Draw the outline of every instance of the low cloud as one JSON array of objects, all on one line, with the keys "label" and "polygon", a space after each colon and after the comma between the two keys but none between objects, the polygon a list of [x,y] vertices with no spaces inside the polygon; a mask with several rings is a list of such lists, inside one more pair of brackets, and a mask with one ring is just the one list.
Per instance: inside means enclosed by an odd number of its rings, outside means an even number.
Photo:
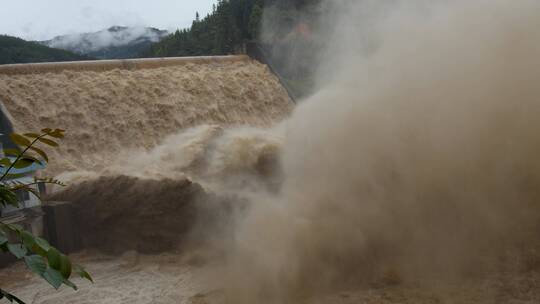
[{"label": "low cloud", "polygon": [[52,47],[71,50],[81,53],[86,53],[99,50],[104,48],[128,45],[135,42],[143,40],[148,40],[152,42],[157,42],[167,34],[167,32],[139,26],[137,27],[124,27],[116,26],[108,29],[92,33],[78,34],[72,34],[63,36],[59,36],[45,43]]}]

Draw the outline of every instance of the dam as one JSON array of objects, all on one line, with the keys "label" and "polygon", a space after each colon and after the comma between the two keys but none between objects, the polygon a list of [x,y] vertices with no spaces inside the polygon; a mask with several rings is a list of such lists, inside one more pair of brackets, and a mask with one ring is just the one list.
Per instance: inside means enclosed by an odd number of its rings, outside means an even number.
[{"label": "dam", "polygon": [[219,57],[145,59],[9,65],[0,66],[0,98],[16,131],[24,132],[49,127],[66,129],[68,135],[58,151],[51,151],[53,156],[49,172],[55,174],[78,170],[100,170],[122,150],[134,148],[151,149],[167,136],[198,125],[211,124],[225,127],[238,126],[268,127],[288,116],[292,108],[292,103],[279,81],[266,66],[255,61],[246,56],[225,56]]},{"label": "dam", "polygon": [[[246,56],[213,57],[171,58],[4,65],[0,66],[0,96],[6,121],[17,132],[29,132],[47,127],[65,129],[66,135],[58,149],[47,149],[50,161],[44,175],[58,177],[69,185],[66,189],[55,189],[46,200],[72,201],[75,211],[72,230],[77,230],[80,246],[87,249],[73,258],[89,264],[104,258],[116,265],[98,262],[95,266],[107,268],[90,270],[98,277],[110,267],[122,267],[121,256],[132,255],[138,260],[139,252],[152,253],[156,259],[147,266],[174,258],[176,266],[187,269],[176,273],[173,265],[171,276],[161,282],[166,285],[191,272],[183,257],[195,239],[207,239],[209,232],[218,232],[216,224],[208,223],[201,237],[188,236],[202,217],[217,222],[216,214],[224,211],[232,201],[219,196],[237,191],[248,182],[258,188],[261,173],[280,148],[283,134],[275,131],[275,126],[288,117],[293,109],[293,103],[278,79],[267,66]],[[79,300],[96,299],[97,303],[105,303],[103,295],[108,294],[112,303],[133,298],[128,291],[124,293],[98,287]],[[190,283],[179,288],[185,301],[194,296]],[[27,298],[46,291],[39,288],[18,292]],[[62,301],[53,292],[43,297],[44,303]],[[142,271],[143,277],[154,281],[153,274]],[[76,299],[68,296],[65,303],[78,303]],[[140,285],[130,283],[127,288],[142,289]],[[152,290],[139,301],[155,296]],[[128,274],[118,269],[118,280]],[[175,290],[171,302],[179,297]],[[183,254],[175,253],[179,245]],[[228,179],[232,183],[226,184],[221,181]]]},{"label": "dam", "polygon": [[41,304],[135,303],[236,304],[327,304],[540,303],[540,158],[540,112],[537,55],[540,51],[538,32],[540,5],[539,1],[447,1],[433,5],[423,1],[409,1],[403,6],[382,1],[328,1],[320,16],[336,22],[317,36],[323,42],[316,91],[293,108],[286,90],[266,66],[244,57],[171,59],[144,66],[142,61],[91,63],[59,65],[8,66],[0,78],[1,98],[16,131],[57,126],[67,130],[61,149],[53,153],[48,171],[70,185],[47,197],[48,201],[71,201],[84,250],[69,256],[87,268],[97,283],[80,282],[80,291],[50,289],[39,277],[28,275],[22,262],[0,271],[1,284],[26,300]]}]

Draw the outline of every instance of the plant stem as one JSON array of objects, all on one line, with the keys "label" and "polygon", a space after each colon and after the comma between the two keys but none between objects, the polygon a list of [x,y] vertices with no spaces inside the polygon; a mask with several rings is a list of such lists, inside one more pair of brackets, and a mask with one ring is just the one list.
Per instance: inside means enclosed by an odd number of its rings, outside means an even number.
[{"label": "plant stem", "polygon": [[18,155],[16,159],[4,173],[0,178],[0,182],[3,181],[10,171],[14,166],[29,149],[31,147],[41,138],[42,138],[49,134],[48,133],[44,133],[46,134],[43,134],[33,140],[30,145],[29,145]]}]

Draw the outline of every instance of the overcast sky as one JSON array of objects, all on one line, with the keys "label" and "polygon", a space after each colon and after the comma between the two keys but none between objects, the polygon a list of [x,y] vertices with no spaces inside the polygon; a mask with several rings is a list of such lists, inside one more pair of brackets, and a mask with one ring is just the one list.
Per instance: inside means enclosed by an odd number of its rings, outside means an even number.
[{"label": "overcast sky", "polygon": [[58,35],[74,33],[98,31],[114,25],[137,26],[150,26],[162,29],[172,30],[189,26],[194,18],[196,10],[203,16],[211,11],[212,5],[218,0],[14,0],[0,0],[1,5],[0,14],[0,34],[7,34],[30,40],[46,40]]}]

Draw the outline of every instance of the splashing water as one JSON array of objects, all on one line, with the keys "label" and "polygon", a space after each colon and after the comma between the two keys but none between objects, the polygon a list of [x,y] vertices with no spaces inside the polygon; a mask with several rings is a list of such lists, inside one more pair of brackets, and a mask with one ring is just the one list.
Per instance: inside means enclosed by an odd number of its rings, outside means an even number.
[{"label": "splashing water", "polygon": [[[509,302],[519,297],[538,302],[540,293],[533,284],[538,277],[539,254],[538,236],[540,185],[539,137],[540,87],[536,84],[540,71],[537,57],[540,52],[540,4],[535,1],[431,1],[331,1],[325,22],[335,16],[327,49],[320,54],[324,62],[320,69],[320,90],[296,108],[286,123],[272,129],[262,129],[250,121],[250,110],[232,115],[251,127],[230,128],[194,115],[189,127],[176,135],[171,131],[164,136],[132,137],[143,149],[131,146],[111,166],[94,170],[95,157],[81,168],[98,175],[124,174],[156,180],[189,178],[218,193],[242,195],[242,211],[219,214],[231,218],[216,246],[225,253],[225,267],[211,268],[224,294],[219,299],[231,303],[375,303],[448,301],[478,303]],[[242,91],[242,84],[234,83],[221,90],[226,94]],[[156,117],[145,125],[165,127]],[[345,290],[352,291],[352,296],[336,297]],[[373,12],[378,18],[358,19]],[[96,143],[89,152],[101,153]],[[268,95],[277,87],[268,86]],[[109,119],[119,124],[123,120]]]}]

